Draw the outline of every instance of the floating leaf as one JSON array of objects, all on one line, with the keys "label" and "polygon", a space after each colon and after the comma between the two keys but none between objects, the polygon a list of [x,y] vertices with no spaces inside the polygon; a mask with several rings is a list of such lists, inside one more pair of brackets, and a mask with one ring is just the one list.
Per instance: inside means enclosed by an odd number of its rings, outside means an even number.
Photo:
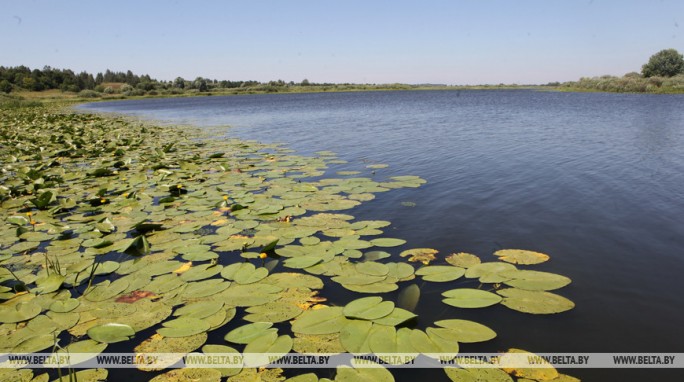
[{"label": "floating leaf", "polygon": [[135,256],[142,256],[150,254],[150,245],[145,236],[139,236],[134,239],[132,239],[130,243],[124,248],[123,252],[130,255]]},{"label": "floating leaf", "polygon": [[34,292],[41,294],[54,292],[59,289],[66,278],[67,277],[57,274],[53,273],[48,276],[44,278],[38,279],[36,281],[37,287]]},{"label": "floating leaf", "polygon": [[396,326],[401,324],[416,317],[416,315],[406,310],[399,308],[395,308],[391,313],[383,317],[376,319],[371,320],[375,323],[383,325],[392,326]]},{"label": "floating leaf", "polygon": [[497,304],[502,301],[501,297],[496,294],[490,292],[477,289],[463,288],[453,289],[442,293],[442,296],[447,297],[442,301],[449,305],[460,308],[482,308]]},{"label": "floating leaf", "polygon": [[575,304],[566,298],[549,292],[539,291],[530,291],[514,288],[508,288],[497,291],[498,294],[504,297],[502,304],[511,309],[526,313],[535,314],[551,314],[560,313],[574,308]]},{"label": "floating leaf", "polygon": [[[203,368],[186,368],[182,369],[175,369],[156,376],[148,381],[151,382],[181,382],[192,381],[215,382],[220,382],[222,375],[221,369]],[[239,372],[241,369],[238,369],[238,374]]]},{"label": "floating leaf", "polygon": [[339,339],[340,335],[339,333],[331,333],[333,334],[315,335],[296,334],[293,344],[293,350],[299,353],[310,354],[328,354],[341,353],[345,351]]},{"label": "floating leaf", "polygon": [[276,334],[270,333],[261,336],[248,343],[245,347],[244,352],[245,354],[249,354],[252,356],[245,358],[245,367],[255,367],[265,365],[273,362],[281,356],[289,353],[293,345],[293,340],[290,336],[286,335],[277,336]]},{"label": "floating leaf", "polygon": [[473,364],[477,363],[476,358],[466,364],[467,368],[459,368],[447,367],[443,369],[450,379],[455,382],[477,382],[481,381],[492,382],[513,382],[513,379],[505,372],[499,369],[489,367],[485,368],[477,368]]},{"label": "floating leaf", "polygon": [[69,312],[73,310],[80,305],[80,301],[72,298],[66,299],[68,300],[55,301],[50,305],[49,309],[54,312],[59,313],[64,313]]},{"label": "floating leaf", "polygon": [[480,264],[481,262],[480,258],[474,255],[469,253],[465,253],[461,252],[462,253],[455,253],[448,256],[444,259],[451,265],[463,268],[468,268],[475,265]]},{"label": "floating leaf", "polygon": [[[553,366],[541,357],[535,354],[523,350],[511,348],[498,359],[502,369],[508,373],[520,378],[526,378],[538,381],[548,381],[553,380],[560,375]],[[519,367],[520,364],[526,364],[530,363],[530,359],[535,359],[535,364],[528,368]]]},{"label": "floating leaf", "polygon": [[135,335],[135,331],[128,325],[116,323],[109,323],[107,324],[101,325],[90,328],[87,333],[90,338],[99,342],[106,343],[114,343],[129,340]]},{"label": "floating leaf", "polygon": [[437,257],[433,256],[439,252],[435,249],[427,248],[416,248],[414,249],[406,250],[400,253],[400,257],[409,257],[408,261],[413,262],[420,262],[426,265]]},{"label": "floating leaf", "polygon": [[357,299],[347,304],[343,309],[343,314],[348,318],[354,318],[368,320],[378,319],[389,315],[394,309],[394,303],[390,301],[383,301],[381,297],[372,296],[374,297],[369,297]]},{"label": "floating leaf", "polygon": [[494,255],[498,256],[500,261],[504,261],[509,263],[525,265],[530,265],[542,263],[549,260],[549,256],[543,253],[536,252],[532,251],[515,249],[505,249],[494,252]]},{"label": "floating leaf", "polygon": [[417,275],[422,276],[424,281],[439,282],[446,282],[455,280],[461,277],[465,274],[465,269],[453,266],[447,265],[448,266],[440,265],[435,265],[433,266],[426,266],[419,269],[414,273]]},{"label": "floating leaf", "polygon": [[207,331],[211,327],[206,321],[193,317],[183,316],[174,320],[167,321],[162,323],[164,327],[157,330],[157,333],[165,337],[185,337],[190,336]]},{"label": "floating leaf", "polygon": [[304,311],[292,324],[292,331],[296,333],[307,334],[327,334],[339,332],[347,321],[343,313],[343,307],[328,307],[321,309]]},{"label": "floating leaf", "polygon": [[173,315],[175,316],[190,317],[194,318],[201,319],[205,318],[214,314],[223,308],[223,303],[216,302],[212,301],[197,301],[199,302],[190,303],[176,310]]},{"label": "floating leaf", "polygon": [[507,285],[520,289],[541,291],[539,290],[553,290],[558,289],[570,284],[571,280],[564,276],[551,273],[527,270],[517,270],[513,271],[505,272],[504,275],[510,277],[511,279],[503,282]]},{"label": "floating leaf", "polygon": [[373,246],[380,247],[394,247],[402,245],[406,243],[406,241],[402,239],[392,238],[378,238],[370,241]]},{"label": "floating leaf", "polygon": [[14,305],[8,306],[4,306],[0,305],[0,322],[5,323],[12,323],[24,321],[28,320],[38,315],[42,310],[40,306],[34,303],[30,302],[21,302]]},{"label": "floating leaf", "polygon": [[210,355],[216,353],[221,355],[223,357],[228,357],[230,360],[230,365],[237,366],[230,368],[219,368],[215,369],[221,372],[221,377],[228,377],[239,374],[242,369],[242,361],[243,357],[241,353],[235,349],[231,347],[223,345],[215,345],[209,344],[202,347],[202,353]]},{"label": "floating leaf", "polygon": [[[394,377],[390,372],[379,364],[375,365],[370,361],[363,361],[358,368],[354,368],[347,366],[338,366],[335,382],[394,382]],[[357,365],[352,360],[352,367]]]},{"label": "floating leaf", "polygon": [[402,289],[398,297],[397,307],[404,309],[408,311],[413,312],[417,305],[420,298],[420,288],[416,284],[412,284]]},{"label": "floating leaf", "polygon": [[435,325],[448,329],[452,332],[443,337],[448,338],[453,335],[458,342],[465,343],[470,343],[487,341],[496,337],[496,332],[484,325],[473,321],[458,319],[450,319],[446,320],[435,321]]},{"label": "floating leaf", "polygon": [[227,341],[239,344],[246,344],[263,335],[263,334],[272,332],[276,333],[278,329],[272,328],[273,324],[269,322],[256,322],[250,324],[244,325],[229,332],[224,338]]}]

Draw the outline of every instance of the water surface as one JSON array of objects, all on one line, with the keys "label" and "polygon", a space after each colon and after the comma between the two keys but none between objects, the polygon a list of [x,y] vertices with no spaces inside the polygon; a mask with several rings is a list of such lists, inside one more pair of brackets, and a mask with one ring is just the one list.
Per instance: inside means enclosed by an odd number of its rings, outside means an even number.
[{"label": "water surface", "polygon": [[[684,334],[680,326],[684,319],[684,305],[679,284],[684,265],[684,95],[656,95],[506,91],[411,91],[397,92],[287,94],[143,100],[90,104],[86,109],[124,113],[176,124],[203,126],[227,126],[225,136],[281,143],[307,156],[319,150],[333,150],[350,163],[337,169],[358,170],[372,176],[365,164],[386,162],[391,167],[377,171],[376,177],[400,174],[419,175],[429,183],[416,190],[392,190],[350,212],[359,219],[384,219],[392,222],[385,235],[407,239],[409,247],[432,247],[447,255],[453,252],[472,252],[487,260],[494,260],[493,251],[503,248],[523,248],[549,253],[551,262],[531,268],[571,276],[574,283],[556,292],[576,302],[575,310],[554,316],[534,316],[511,311],[502,306],[471,311],[448,307],[439,301],[444,284],[425,283],[417,314],[429,317],[422,326],[444,318],[472,318],[495,329],[500,336],[492,342],[464,347],[463,351],[495,351],[515,347],[537,352],[684,352]],[[659,371],[609,370],[572,370],[567,373],[590,380],[617,380],[666,379],[679,373]],[[394,374],[409,381],[413,372],[403,371]],[[414,202],[416,207],[407,207],[402,202]],[[341,291],[339,298],[350,298]]]}]

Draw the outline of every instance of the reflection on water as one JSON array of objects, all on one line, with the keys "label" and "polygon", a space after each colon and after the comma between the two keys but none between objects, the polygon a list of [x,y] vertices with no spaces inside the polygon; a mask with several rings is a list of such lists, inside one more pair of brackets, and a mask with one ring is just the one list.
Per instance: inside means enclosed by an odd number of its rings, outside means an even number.
[{"label": "reflection on water", "polygon": [[[540,352],[679,352],[684,339],[680,326],[684,312],[678,281],[684,272],[684,112],[682,95],[636,95],[555,93],[524,91],[429,91],[276,95],[150,100],[92,104],[89,108],[127,113],[164,121],[205,126],[232,125],[225,134],[268,142],[281,142],[305,155],[320,150],[334,150],[351,163],[338,169],[363,169],[367,163],[388,163],[390,168],[377,171],[377,176],[414,173],[430,182],[419,189],[386,193],[352,211],[360,219],[385,219],[393,222],[387,235],[407,239],[412,247],[432,247],[444,254],[465,251],[493,260],[492,251],[502,248],[526,248],[551,254],[551,262],[535,268],[572,277],[574,283],[558,292],[577,304],[573,311],[555,316],[530,316],[510,311],[500,306],[470,312],[444,306],[438,296],[444,285],[425,284],[418,312],[432,317],[473,319],[493,327],[500,335],[494,342],[468,347],[473,351],[518,347]],[[637,380],[647,375],[639,371],[574,370],[572,374],[594,379]],[[668,375],[661,370],[648,376],[664,378]],[[405,207],[407,201],[415,203],[415,207]]]}]

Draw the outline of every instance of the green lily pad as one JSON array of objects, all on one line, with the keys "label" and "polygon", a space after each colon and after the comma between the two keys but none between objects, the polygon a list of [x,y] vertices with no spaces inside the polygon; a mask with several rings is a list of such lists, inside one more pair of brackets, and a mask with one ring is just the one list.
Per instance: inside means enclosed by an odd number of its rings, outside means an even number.
[{"label": "green lily pad", "polygon": [[515,271],[505,272],[504,275],[513,278],[510,280],[504,281],[505,284],[519,289],[538,291],[544,290],[547,291],[561,288],[571,283],[571,279],[561,275],[545,272],[526,270],[517,270]]},{"label": "green lily pad", "polygon": [[285,355],[291,351],[293,344],[293,340],[290,336],[286,335],[277,336],[275,333],[267,333],[253,340],[246,345],[243,354],[248,354],[251,356],[245,358],[245,367],[256,367],[268,364],[279,358],[278,355]]},{"label": "green lily pad", "polygon": [[374,297],[369,297],[357,299],[347,304],[343,310],[343,314],[348,318],[354,318],[368,320],[378,319],[389,315],[394,309],[394,303],[390,301],[383,301],[381,297],[373,296]]},{"label": "green lily pad", "polygon": [[324,260],[318,256],[300,256],[298,257],[294,257],[288,259],[283,262],[283,266],[290,268],[298,269],[302,269],[310,267],[322,262]]},{"label": "green lily pad", "polygon": [[[70,378],[75,381],[84,382],[103,382],[107,380],[108,370],[104,369],[87,369],[85,370],[78,371],[68,375],[63,375],[62,380],[68,380]],[[60,379],[56,379],[51,382],[61,382]]]},{"label": "green lily pad", "polygon": [[15,305],[11,306],[0,306],[0,322],[5,323],[12,323],[24,321],[31,319],[39,314],[42,310],[40,306],[34,303],[30,302],[20,302]]},{"label": "green lily pad", "polygon": [[451,381],[458,382],[477,382],[481,381],[494,382],[513,382],[513,380],[507,373],[500,369],[492,368],[476,368],[469,363],[467,364],[469,368],[459,368],[447,367],[443,369]]},{"label": "green lily pad", "polygon": [[413,312],[417,305],[420,298],[420,288],[415,284],[411,284],[400,291],[398,298],[397,307],[404,309],[408,311]]},{"label": "green lily pad", "polygon": [[550,257],[546,254],[532,251],[515,249],[505,249],[494,252],[494,255],[498,256],[499,260],[515,264],[530,265],[542,263],[549,260]]},{"label": "green lily pad", "polygon": [[41,294],[54,292],[59,289],[66,278],[67,277],[57,274],[52,273],[45,278],[37,279],[36,281],[37,287],[34,292]]},{"label": "green lily pad", "polygon": [[185,337],[190,336],[207,331],[209,330],[210,326],[205,320],[187,316],[183,316],[174,320],[166,321],[161,324],[165,327],[157,330],[157,333],[165,337]]},{"label": "green lily pad", "polygon": [[17,353],[32,353],[51,348],[55,345],[55,334],[45,334],[43,335],[39,335],[28,338],[12,348],[12,352]]},{"label": "green lily pad", "polygon": [[484,325],[473,321],[458,319],[450,319],[446,320],[435,321],[435,325],[451,330],[457,341],[463,343],[470,343],[487,341],[496,337],[496,332]]},{"label": "green lily pad", "polygon": [[373,246],[380,247],[395,247],[400,246],[406,243],[406,241],[402,239],[392,238],[377,238],[370,241]]},{"label": "green lily pad", "polygon": [[347,321],[346,317],[344,316],[342,307],[330,307],[326,308],[314,310],[309,310],[302,313],[292,324],[292,331],[296,333],[307,334],[327,334],[339,332]]},{"label": "green lily pad", "polygon": [[454,266],[464,268],[468,268],[475,265],[480,264],[481,262],[480,258],[475,255],[469,253],[465,253],[461,252],[462,253],[455,253],[448,256],[445,259],[448,263]]},{"label": "green lily pad", "polygon": [[[175,369],[156,376],[148,381],[151,382],[181,382],[192,381],[215,382],[220,382],[223,375],[221,371],[222,370],[209,368],[185,368],[183,369]],[[188,357],[192,356],[190,353]],[[241,369],[238,369],[238,374],[239,372]]]},{"label": "green lily pad", "polygon": [[455,280],[461,277],[465,274],[465,269],[453,266],[447,265],[434,265],[432,266],[426,266],[419,269],[414,273],[417,275],[422,276],[424,281],[439,282],[446,282]]},{"label": "green lily pad", "polygon": [[573,309],[575,304],[566,298],[549,292],[541,291],[531,291],[514,288],[506,288],[496,292],[504,298],[501,304],[511,309],[525,313],[536,314],[552,314],[559,313]]},{"label": "green lily pad", "polygon": [[221,272],[224,266],[217,264],[201,264],[191,267],[190,269],[180,274],[180,279],[184,281],[195,281],[207,279]]},{"label": "green lily pad", "polygon": [[111,282],[108,279],[96,285],[87,291],[84,297],[87,300],[95,302],[105,301],[119,295],[123,292],[128,288],[129,284],[128,280],[122,278]]},{"label": "green lily pad", "polygon": [[[365,361],[356,368],[347,366],[337,366],[337,373],[335,377],[335,382],[394,382],[394,378],[390,371],[378,364],[376,367],[371,361]],[[352,362],[352,366],[356,366],[353,360]]]},{"label": "green lily pad", "polygon": [[221,279],[211,279],[207,280],[188,283],[184,291],[184,298],[199,298],[214,295],[228,288],[232,284],[229,282],[227,282]]},{"label": "green lily pad", "polygon": [[463,288],[453,289],[442,293],[442,296],[447,297],[442,301],[449,305],[460,308],[482,308],[497,304],[502,301],[501,297],[496,294],[490,292],[477,289]]},{"label": "green lily pad", "polygon": [[90,328],[87,333],[90,338],[99,342],[106,343],[114,343],[129,340],[135,335],[135,330],[128,325],[116,323],[109,323],[107,324],[101,325]]},{"label": "green lily pad", "polygon": [[371,321],[359,320],[350,320],[341,328],[339,340],[344,349],[350,353],[355,354],[361,354],[370,353],[371,351],[368,341],[371,331],[374,326]]},{"label": "green lily pad", "polygon": [[76,299],[70,298],[66,300],[61,300],[55,301],[50,305],[49,309],[54,312],[59,313],[64,313],[69,312],[73,310],[80,305],[80,301]]},{"label": "green lily pad", "polygon": [[215,369],[221,372],[221,377],[228,377],[233,376],[239,374],[242,369],[242,354],[234,348],[228,346],[222,345],[215,345],[209,344],[203,346],[201,350],[205,354],[210,355],[216,353],[221,354],[222,357],[229,357],[231,364],[237,366],[230,368],[219,368]]},{"label": "green lily pad", "polygon": [[278,329],[272,328],[273,324],[270,322],[256,322],[233,329],[224,338],[226,341],[239,344],[246,344],[267,333],[276,333]]},{"label": "green lily pad", "polygon": [[194,318],[201,319],[208,317],[214,314],[223,308],[223,303],[212,301],[197,301],[199,302],[190,303],[176,310],[173,315],[175,316],[190,317]]},{"label": "green lily pad", "polygon": [[391,313],[383,317],[376,319],[371,320],[375,323],[383,325],[391,326],[395,326],[399,325],[418,316],[413,313],[403,309],[399,308],[395,308]]}]

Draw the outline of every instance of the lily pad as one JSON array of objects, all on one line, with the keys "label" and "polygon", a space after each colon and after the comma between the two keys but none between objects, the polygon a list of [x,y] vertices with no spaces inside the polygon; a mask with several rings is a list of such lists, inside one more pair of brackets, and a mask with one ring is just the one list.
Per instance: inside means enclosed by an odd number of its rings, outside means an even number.
[{"label": "lily pad", "polygon": [[538,291],[545,290],[545,291],[559,289],[571,283],[571,279],[561,275],[545,272],[526,270],[517,270],[515,271],[505,272],[504,275],[513,278],[504,282],[505,284],[519,289]]},{"label": "lily pad", "polygon": [[[546,381],[555,380],[559,375],[556,369],[549,363],[538,355],[519,349],[513,349],[510,349],[499,358],[499,363],[504,371],[519,378],[525,378],[537,381]],[[521,364],[528,364],[532,358],[539,362],[533,366],[535,367],[526,368],[518,366]]]},{"label": "lily pad", "polygon": [[0,306],[0,322],[5,323],[12,323],[24,321],[31,319],[39,314],[42,310],[40,306],[34,303],[30,302],[26,302],[24,303],[20,302],[15,305],[11,306]]},{"label": "lily pad", "polygon": [[370,241],[373,246],[380,247],[395,247],[400,246],[406,243],[406,241],[402,239],[392,238],[377,238]]},{"label": "lily pad", "polygon": [[482,308],[497,304],[502,301],[501,297],[496,294],[490,292],[477,289],[463,288],[453,289],[442,293],[442,296],[447,297],[442,301],[449,305],[460,308]]},{"label": "lily pad", "polygon": [[276,333],[278,329],[272,328],[273,324],[269,322],[254,322],[256,323],[247,324],[232,330],[224,338],[225,340],[233,343],[242,344],[246,344],[263,335],[271,332]]},{"label": "lily pad", "polygon": [[494,255],[498,256],[499,260],[515,264],[530,265],[542,263],[549,260],[549,256],[543,253],[526,250],[512,249],[505,249],[494,252]]},{"label": "lily pad", "polygon": [[229,357],[230,361],[230,365],[234,365],[237,367],[227,368],[219,368],[215,369],[220,372],[222,377],[228,377],[239,374],[242,369],[242,354],[234,348],[228,346],[222,345],[215,345],[210,344],[202,346],[202,353],[209,355],[216,353],[221,354],[222,357]]},{"label": "lily pad", "polygon": [[129,340],[135,335],[135,330],[128,325],[116,323],[109,323],[107,324],[101,325],[90,328],[87,333],[89,337],[99,342],[106,343],[114,343]]},{"label": "lily pad", "polygon": [[464,268],[468,268],[475,265],[480,264],[481,262],[480,258],[472,254],[468,253],[460,252],[462,253],[455,253],[448,256],[444,259],[450,264],[459,267]]},{"label": "lily pad", "polygon": [[245,358],[245,367],[255,367],[265,365],[271,363],[280,356],[289,353],[293,345],[293,339],[287,335],[278,336],[272,333],[267,333],[255,339],[246,345],[243,353],[250,355]]},{"label": "lily pad", "polygon": [[537,314],[552,314],[559,313],[573,309],[575,304],[566,298],[549,292],[541,291],[531,291],[514,288],[508,288],[497,291],[498,294],[504,297],[502,304],[507,307],[524,313]]},{"label": "lily pad", "polygon": [[459,343],[470,343],[487,341],[496,337],[496,332],[486,326],[476,322],[467,320],[457,319],[450,319],[446,320],[435,321],[435,325],[451,330]]},{"label": "lily pad", "polygon": [[446,282],[455,280],[461,278],[465,273],[465,269],[453,266],[447,265],[434,265],[432,266],[426,266],[419,269],[414,273],[417,275],[422,276],[424,281],[439,282]]},{"label": "lily pad", "polygon": [[420,288],[415,284],[411,284],[400,291],[398,298],[397,307],[413,312],[417,305],[420,298]]},{"label": "lily pad", "polygon": [[394,303],[390,301],[383,301],[381,297],[372,296],[372,297],[361,298],[348,303],[343,310],[343,314],[348,318],[352,318],[370,320],[378,319],[389,315],[394,309]]},{"label": "lily pad", "polygon": [[408,261],[413,262],[420,262],[426,265],[436,258],[435,256],[438,252],[437,250],[429,248],[416,248],[412,249],[406,250],[400,253],[400,257],[408,257]]},{"label": "lily pad", "polygon": [[302,313],[292,324],[292,331],[296,333],[307,334],[327,334],[339,332],[347,321],[346,317],[344,315],[342,307],[329,307],[315,310],[309,310]]},{"label": "lily pad", "polygon": [[208,331],[211,326],[204,320],[192,317],[183,316],[174,320],[166,321],[162,323],[164,327],[157,330],[157,333],[165,337],[185,337]]}]

